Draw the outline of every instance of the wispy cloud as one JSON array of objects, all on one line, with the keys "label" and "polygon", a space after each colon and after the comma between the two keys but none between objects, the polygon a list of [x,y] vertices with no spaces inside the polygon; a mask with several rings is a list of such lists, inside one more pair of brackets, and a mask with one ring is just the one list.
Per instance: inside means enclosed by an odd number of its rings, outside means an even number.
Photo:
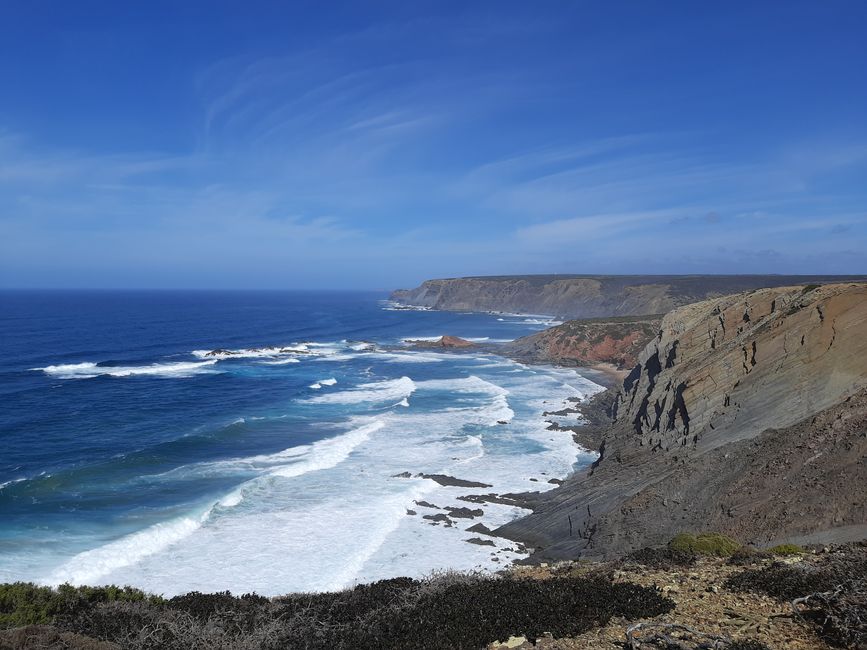
[{"label": "wispy cloud", "polygon": [[670,32],[639,30],[629,42],[611,42],[589,29],[579,39],[559,17],[529,10],[520,15],[467,8],[459,16],[395,11],[385,19],[343,30],[331,27],[311,39],[220,54],[188,80],[197,102],[194,135],[170,150],[92,144],[83,137],[77,146],[54,146],[38,132],[0,132],[0,284],[51,283],[75,276],[61,270],[81,268],[80,285],[120,267],[119,283],[171,282],[172,274],[203,286],[375,286],[409,284],[430,275],[565,271],[636,272],[791,270],[803,261],[803,271],[861,267],[851,252],[867,252],[867,134],[798,129],[765,134],[748,119],[729,123],[731,109],[707,107],[700,120],[680,108],[683,93],[672,95],[631,76],[647,69],[639,57]]}]

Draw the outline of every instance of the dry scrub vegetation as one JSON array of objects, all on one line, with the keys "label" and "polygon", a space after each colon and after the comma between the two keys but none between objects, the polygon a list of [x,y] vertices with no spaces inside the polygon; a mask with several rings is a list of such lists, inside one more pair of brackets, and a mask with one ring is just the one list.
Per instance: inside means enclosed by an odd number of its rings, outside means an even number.
[{"label": "dry scrub vegetation", "polygon": [[503,647],[545,650],[625,649],[630,650],[735,650],[867,648],[867,542],[808,550],[790,544],[762,551],[741,547],[728,538],[706,534],[676,537],[668,547],[642,549],[615,563],[565,562],[554,566],[514,567],[499,577],[476,574],[446,573],[422,581],[398,577],[334,593],[296,594],[270,599],[252,594],[244,595],[191,593],[166,600],[128,588],[48,588],[20,583],[0,586],[0,629],[0,649],[57,648],[85,650],[210,648],[251,650],[285,648],[422,649]]},{"label": "dry scrub vegetation", "polygon": [[[7,585],[0,589],[0,611],[11,624],[31,622],[51,623],[50,627],[23,628],[0,635],[0,647],[35,648],[48,636],[61,632],[78,634],[62,648],[97,648],[93,640],[106,641],[123,648],[144,649],[377,648],[481,648],[494,641],[520,634],[534,640],[547,632],[563,637],[573,636],[607,623],[613,617],[632,619],[656,616],[670,610],[674,604],[653,588],[612,581],[602,576],[561,576],[542,581],[516,576],[493,578],[480,575],[452,573],[423,580],[400,578],[378,582],[335,593],[295,594],[273,599],[252,595],[210,594],[192,593],[167,600],[146,597],[108,598],[103,590],[91,590],[86,596],[67,586],[59,592],[30,585]],[[44,603],[44,609],[33,612],[28,602]]]}]

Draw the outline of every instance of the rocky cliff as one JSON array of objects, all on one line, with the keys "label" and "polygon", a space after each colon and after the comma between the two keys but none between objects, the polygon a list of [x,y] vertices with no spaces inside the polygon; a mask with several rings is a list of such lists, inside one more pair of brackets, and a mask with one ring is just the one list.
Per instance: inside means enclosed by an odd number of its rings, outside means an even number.
[{"label": "rocky cliff", "polygon": [[711,298],[759,288],[867,280],[867,276],[779,276],[775,275],[613,276],[536,275],[532,276],[492,276],[429,280],[414,289],[393,291],[391,299],[397,303],[445,310],[468,311],[493,311],[546,314],[564,318],[588,318],[661,314],[680,306]]},{"label": "rocky cliff", "polygon": [[532,516],[505,526],[499,533],[536,545],[543,557],[615,555],[639,546],[662,543],[682,530],[715,529],[761,545],[782,537],[840,538],[863,535],[867,513],[867,283],[763,289],[701,302],[675,310],[664,317],[658,334],[639,356],[638,363],[626,378],[610,412],[614,422],[601,434],[599,462],[588,472],[571,478],[563,487],[539,498]]},{"label": "rocky cliff", "polygon": [[620,369],[635,367],[639,353],[658,333],[661,317],[621,317],[601,319],[573,320],[506,344],[503,349],[505,353],[517,359],[525,361],[555,363],[561,365],[588,366],[601,363],[613,365]]}]

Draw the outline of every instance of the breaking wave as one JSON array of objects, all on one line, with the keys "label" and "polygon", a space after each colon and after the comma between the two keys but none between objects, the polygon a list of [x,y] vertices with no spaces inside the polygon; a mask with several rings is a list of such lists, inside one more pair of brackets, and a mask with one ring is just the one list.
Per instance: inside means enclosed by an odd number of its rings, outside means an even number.
[{"label": "breaking wave", "polygon": [[217,363],[217,359],[207,361],[158,363],[140,366],[104,366],[94,362],[86,362],[75,364],[61,364],[32,369],[41,371],[48,375],[63,379],[79,379],[92,378],[100,376],[125,377],[136,376],[186,377],[198,374],[218,372],[211,367]]}]

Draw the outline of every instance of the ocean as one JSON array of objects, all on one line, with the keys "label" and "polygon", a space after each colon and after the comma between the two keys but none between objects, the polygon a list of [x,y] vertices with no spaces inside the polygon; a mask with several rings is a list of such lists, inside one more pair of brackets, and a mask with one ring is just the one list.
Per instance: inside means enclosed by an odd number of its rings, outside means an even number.
[{"label": "ocean", "polygon": [[[397,575],[422,576],[441,569],[496,570],[525,554],[516,544],[465,530],[478,523],[493,528],[528,512],[512,505],[469,501],[460,497],[553,489],[551,481],[591,462],[596,456],[576,446],[568,432],[546,429],[551,421],[578,423],[580,415],[543,416],[602,388],[571,369],[524,365],[484,351],[455,353],[410,349],[405,340],[450,334],[481,342],[506,341],[548,327],[547,317],[395,309],[381,292],[99,292],[8,291],[0,293],[0,582],[24,580],[45,584],[127,584],[167,596],[197,590],[275,595],[288,592],[330,590]],[[474,485],[444,485],[420,474],[449,476]]]}]

